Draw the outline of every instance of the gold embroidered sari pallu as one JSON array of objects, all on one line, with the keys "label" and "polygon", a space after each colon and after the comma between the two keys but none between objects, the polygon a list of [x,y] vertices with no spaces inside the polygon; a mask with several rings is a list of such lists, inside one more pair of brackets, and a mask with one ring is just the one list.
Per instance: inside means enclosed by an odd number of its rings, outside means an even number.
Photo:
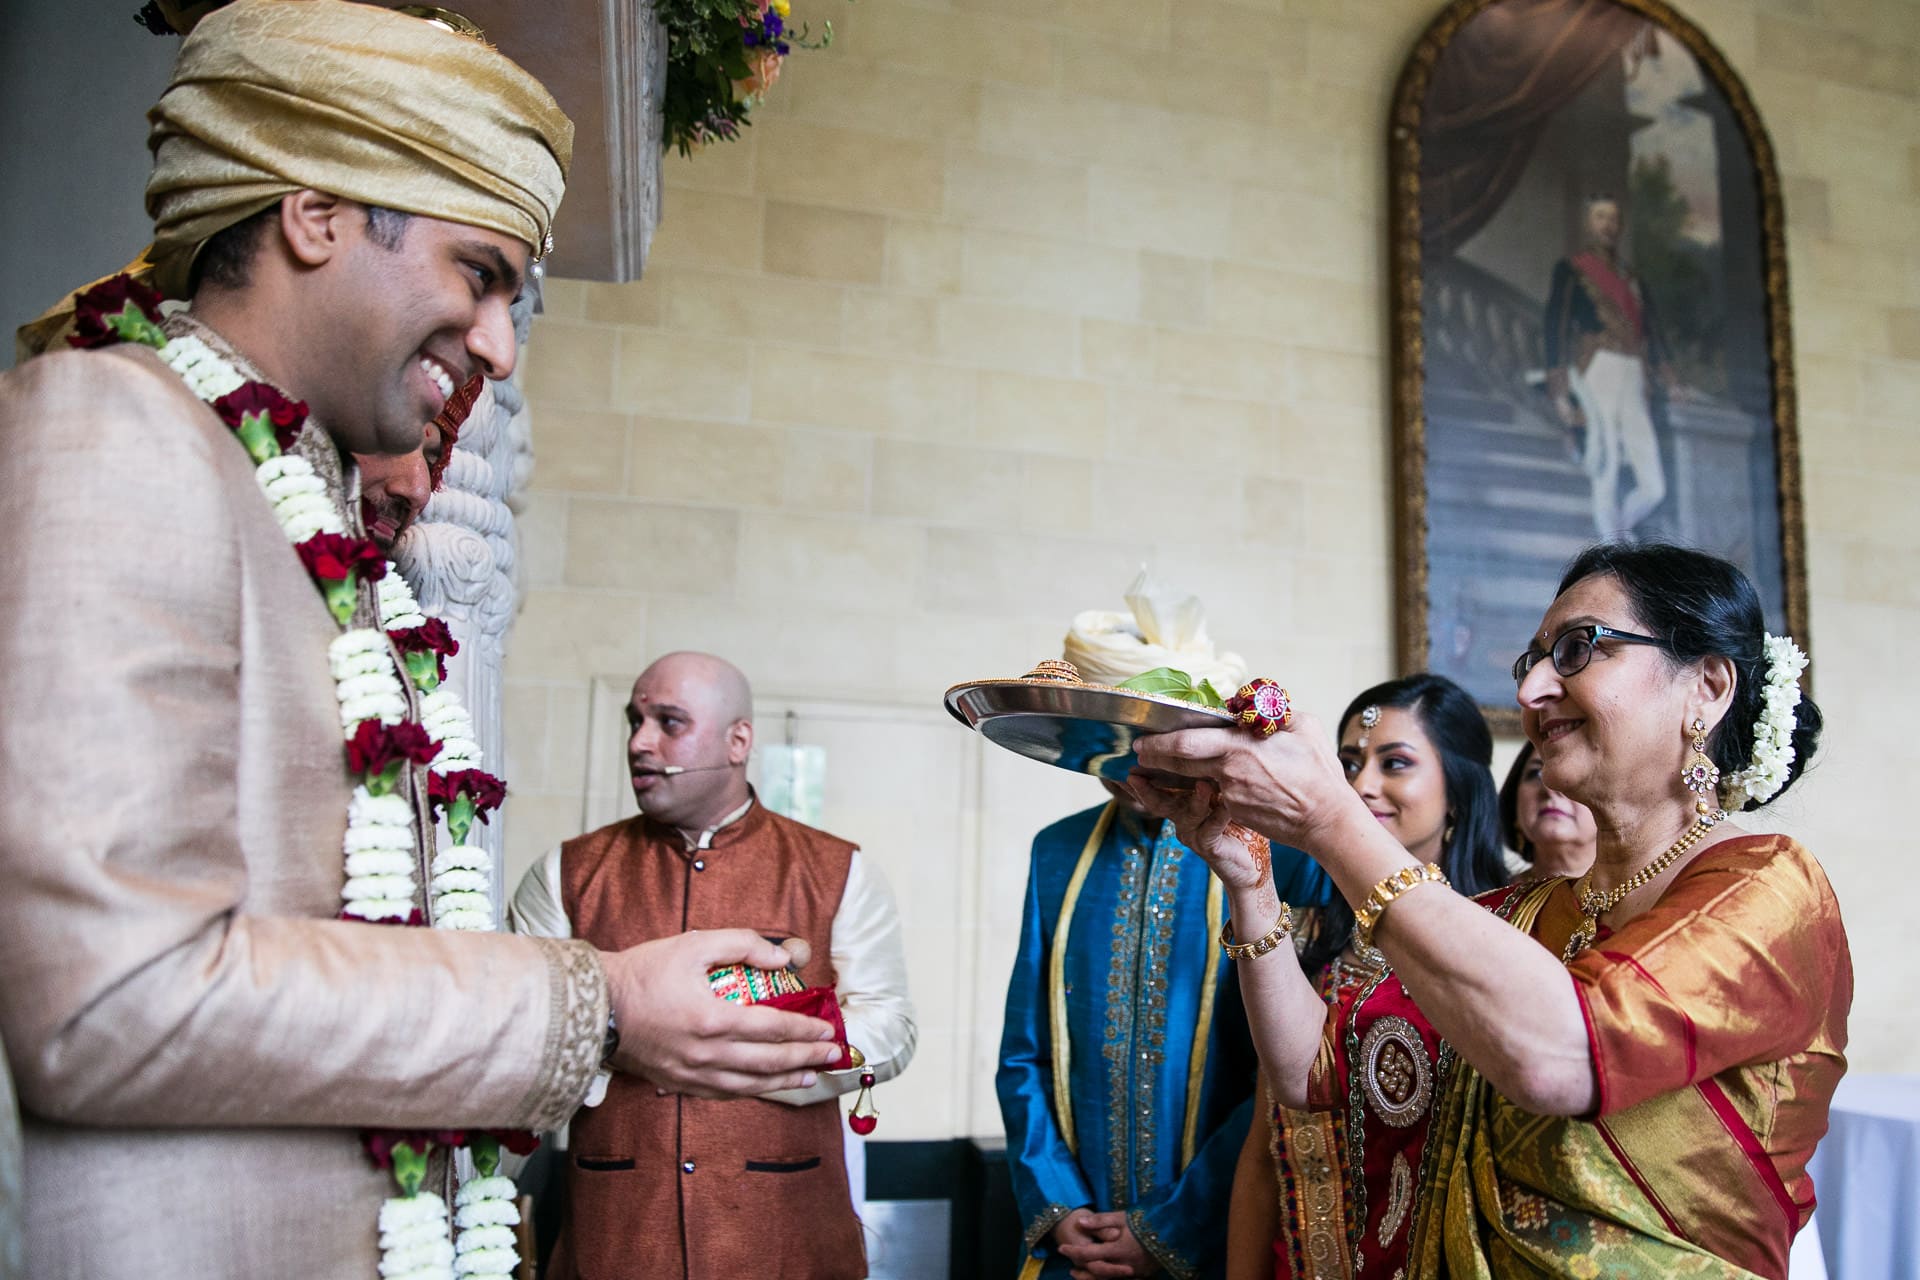
[{"label": "gold embroidered sari pallu", "polygon": [[[1639,1167],[1609,1123],[1529,1115],[1499,1096],[1477,1073],[1457,1062],[1442,1114],[1437,1118],[1430,1198],[1415,1233],[1412,1274],[1493,1279],[1511,1277],[1712,1277],[1744,1280],[1760,1274],[1716,1256],[1676,1233],[1670,1213],[1712,1213],[1723,1209],[1706,1185],[1697,1185],[1692,1205],[1666,1203],[1635,1177]],[[1699,1133],[1683,1123],[1664,1134],[1665,1144],[1678,1150],[1698,1141],[1725,1143],[1727,1134]],[[1635,1139],[1658,1139],[1665,1121],[1650,1116]],[[1688,1089],[1634,1109],[1643,1112],[1665,1111],[1661,1103],[1694,1093]]]},{"label": "gold embroidered sari pallu", "polygon": [[[1597,1120],[1531,1115],[1505,1100],[1464,1062],[1451,1062],[1421,1177],[1422,1201],[1409,1274],[1484,1277],[1783,1277],[1791,1238],[1813,1211],[1813,1194],[1803,1166],[1826,1126],[1826,1106],[1841,1073],[1851,978],[1844,932],[1826,878],[1806,851],[1783,837],[1743,837],[1725,842],[1691,863],[1652,910],[1601,941],[1574,966],[1595,1047],[1601,1102]],[[1511,896],[1498,912],[1557,952],[1579,919],[1566,881],[1550,881]]]}]

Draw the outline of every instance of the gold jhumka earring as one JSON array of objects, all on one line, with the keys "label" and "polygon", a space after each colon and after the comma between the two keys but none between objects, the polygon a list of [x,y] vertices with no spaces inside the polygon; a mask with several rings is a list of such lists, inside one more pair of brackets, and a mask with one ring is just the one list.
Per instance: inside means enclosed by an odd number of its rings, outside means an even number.
[{"label": "gold jhumka earring", "polygon": [[1706,752],[1706,721],[1697,715],[1691,723],[1691,755],[1681,776],[1684,787],[1696,795],[1696,811],[1703,815],[1716,811],[1720,771]]}]

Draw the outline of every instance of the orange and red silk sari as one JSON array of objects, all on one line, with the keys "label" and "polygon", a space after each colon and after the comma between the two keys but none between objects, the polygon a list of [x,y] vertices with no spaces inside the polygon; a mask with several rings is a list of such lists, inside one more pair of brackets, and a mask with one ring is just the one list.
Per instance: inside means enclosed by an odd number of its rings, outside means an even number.
[{"label": "orange and red silk sari", "polygon": [[[1846,937],[1832,889],[1812,855],[1784,836],[1741,836],[1712,847],[1683,869],[1652,909],[1598,940],[1569,966],[1588,1027],[1599,1090],[1597,1114],[1582,1119],[1533,1115],[1514,1107],[1449,1052],[1421,1176],[1408,1276],[1623,1278],[1685,1276],[1785,1278],[1790,1241],[1814,1210],[1814,1192],[1805,1166],[1826,1127],[1830,1099],[1842,1073],[1853,977]],[[1496,910],[1558,954],[1580,918],[1569,881],[1552,880],[1514,890]]]}]

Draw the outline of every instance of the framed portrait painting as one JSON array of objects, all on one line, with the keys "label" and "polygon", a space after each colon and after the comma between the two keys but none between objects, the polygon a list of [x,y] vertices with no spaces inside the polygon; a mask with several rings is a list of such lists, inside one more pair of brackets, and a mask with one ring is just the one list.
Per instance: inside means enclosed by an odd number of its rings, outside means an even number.
[{"label": "framed portrait painting", "polygon": [[1455,0],[1430,26],[1401,73],[1390,124],[1392,300],[1400,664],[1448,675],[1473,693],[1500,730],[1518,725],[1510,668],[1552,599],[1562,567],[1598,539],[1670,540],[1728,556],[1755,580],[1771,631],[1807,636],[1798,461],[1780,190],[1769,141],[1743,85],[1705,35],[1661,0]]}]

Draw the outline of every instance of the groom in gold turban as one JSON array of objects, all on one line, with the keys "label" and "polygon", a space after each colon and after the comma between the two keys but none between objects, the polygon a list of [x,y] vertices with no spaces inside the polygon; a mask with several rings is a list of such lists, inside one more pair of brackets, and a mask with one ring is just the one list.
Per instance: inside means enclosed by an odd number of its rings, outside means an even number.
[{"label": "groom in gold turban", "polygon": [[[390,654],[369,579],[324,597],[293,547],[309,528],[362,537],[349,454],[404,453],[469,376],[506,377],[516,360],[508,307],[549,237],[570,154],[571,125],[540,85],[491,47],[438,23],[344,0],[236,0],[193,30],[152,119],[154,240],[141,275],[191,307],[154,329],[130,286],[78,315],[83,345],[30,360],[0,381],[0,978],[0,1032],[19,1093],[25,1136],[27,1273],[41,1278],[453,1275],[447,1233],[375,1226],[393,1182],[362,1154],[361,1130],[550,1129],[564,1124],[603,1063],[703,1097],[805,1086],[838,1051],[824,1022],[713,1000],[704,972],[726,962],[784,967],[786,953],[745,931],[710,931],[605,954],[584,943],[365,922],[441,916],[421,760],[399,732],[426,720],[416,694],[395,682],[390,710],[359,709],[354,661]],[[210,403],[236,386],[265,405],[304,400],[311,414],[268,476]],[[341,726],[394,723],[388,796],[354,788],[379,767],[345,751]],[[335,640],[371,637],[376,648],[341,656]]]}]

